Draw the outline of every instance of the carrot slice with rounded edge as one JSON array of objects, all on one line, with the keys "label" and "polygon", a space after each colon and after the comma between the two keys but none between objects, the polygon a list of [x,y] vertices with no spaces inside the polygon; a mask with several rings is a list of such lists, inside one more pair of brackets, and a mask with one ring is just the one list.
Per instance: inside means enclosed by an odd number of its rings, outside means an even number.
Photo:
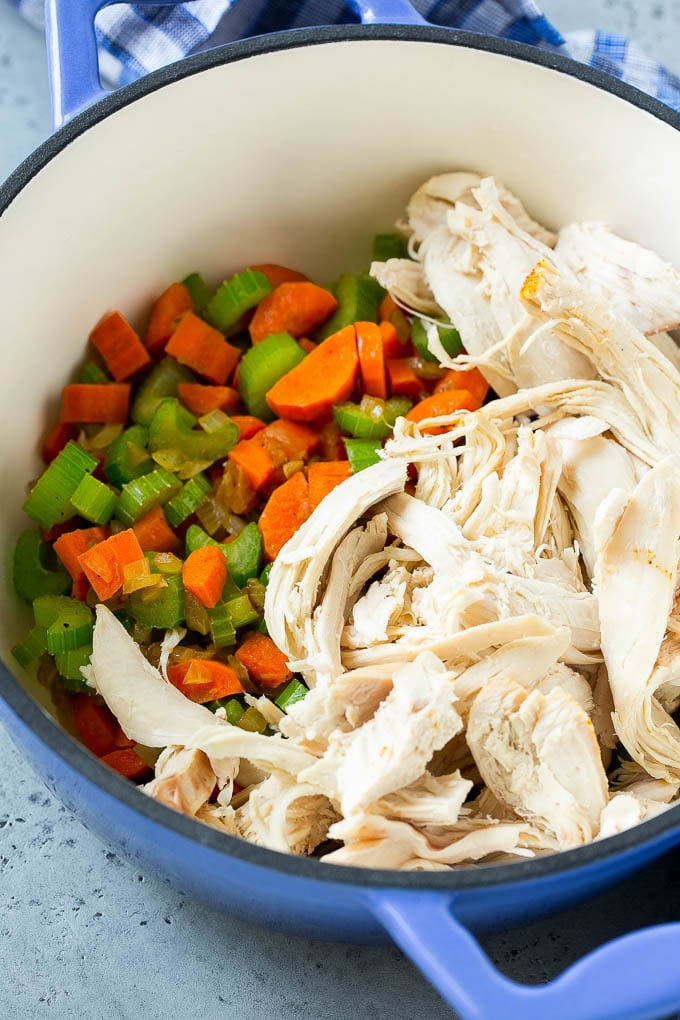
[{"label": "carrot slice with rounded edge", "polygon": [[414,371],[408,358],[388,358],[386,365],[391,395],[419,396],[424,388],[423,382]]},{"label": "carrot slice with rounded edge", "polygon": [[133,523],[132,527],[143,551],[166,552],[173,552],[181,542],[170,526],[161,506],[157,506]]},{"label": "carrot slice with rounded edge", "polygon": [[318,431],[302,423],[283,419],[278,419],[267,425],[257,439],[270,453],[275,463],[282,464],[291,460],[307,459],[320,448],[320,437]]},{"label": "carrot slice with rounded edge", "polygon": [[222,334],[192,312],[187,312],[181,319],[165,348],[165,352],[182,364],[187,366],[217,385],[224,385],[227,379],[234,369],[240,357],[240,351],[225,340]]},{"label": "carrot slice with rounded edge", "polygon": [[106,539],[108,535],[108,529],[101,526],[95,526],[88,528],[76,529],[64,533],[57,537],[53,544],[54,551],[72,578],[72,596],[84,601],[89,585],[85,573],[79,561],[79,556],[93,546]]},{"label": "carrot slice with rounded edge", "polygon": [[281,284],[287,282],[306,282],[308,279],[304,274],[286,267],[276,264],[262,264],[250,266],[251,271],[257,271],[263,273],[267,278],[274,289]]},{"label": "carrot slice with rounded edge", "polygon": [[95,701],[92,696],[84,693],[77,693],[72,696],[71,703],[75,727],[82,742],[91,752],[99,757],[114,750],[120,746],[119,740],[120,728],[116,719],[107,706]]},{"label": "carrot slice with rounded edge", "polygon": [[182,582],[185,589],[195,596],[202,605],[210,609],[215,607],[221,596],[227,576],[227,564],[223,551],[217,545],[208,545],[196,549],[190,553],[184,561],[182,568]]},{"label": "carrot slice with rounded edge", "polygon": [[120,383],[151,362],[151,357],[134,329],[120,312],[115,311],[104,316],[93,329],[89,338],[90,342],[101,355],[115,381]]},{"label": "carrot slice with rounded edge", "polygon": [[267,403],[279,417],[300,421],[313,421],[328,415],[333,404],[348,399],[352,394],[359,365],[354,325],[349,325],[327,338],[299,364],[279,380],[266,395]]},{"label": "carrot slice with rounded edge", "polygon": [[191,658],[171,665],[167,669],[168,680],[184,694],[188,699],[197,703],[203,703],[232,695],[243,694],[244,688],[233,668],[217,660],[209,659]]},{"label": "carrot slice with rounded edge", "polygon": [[338,306],[337,300],[330,291],[308,281],[282,283],[259,302],[249,326],[249,330],[252,342],[256,344],[271,334],[286,332],[295,338],[310,334],[326,321]]},{"label": "carrot slice with rounded edge", "polygon": [[351,472],[350,466],[347,460],[316,462],[309,465],[308,474],[309,498],[309,506],[310,514],[318,506],[326,495],[350,476]]},{"label": "carrot slice with rounded edge", "polygon": [[265,422],[255,416],[247,415],[230,415],[232,422],[237,425],[239,432],[239,439],[243,440],[251,438],[265,428]]},{"label": "carrot slice with rounded edge", "polygon": [[116,593],[124,583],[124,566],[142,560],[144,555],[136,535],[132,527],[111,536],[93,546],[78,556],[78,561],[99,599],[105,601]]},{"label": "carrot slice with rounded edge", "polygon": [[[477,397],[466,390],[458,389],[433,394],[417,403],[405,416],[407,419],[418,423],[425,419],[452,414],[460,410],[474,411],[478,410],[481,404]],[[443,427],[431,426],[429,427],[421,428],[421,432],[434,435],[443,433],[448,430]]]},{"label": "carrot slice with rounded edge", "polygon": [[363,393],[384,400],[387,396],[386,370],[382,332],[379,326],[371,322],[355,322],[359,363]]},{"label": "carrot slice with rounded edge", "polygon": [[131,388],[129,383],[75,383],[64,386],[61,399],[60,421],[83,424],[123,423],[127,421]]},{"label": "carrot slice with rounded edge", "polygon": [[249,632],[235,653],[235,658],[245,666],[251,678],[262,687],[271,688],[276,688],[290,680],[293,675],[288,667],[286,657],[279,649],[271,638],[266,635],[256,631]]},{"label": "carrot slice with rounded edge", "polygon": [[274,560],[281,549],[297,530],[309,515],[309,486],[302,471],[298,471],[285,482],[274,490],[263,510],[258,522],[263,540],[265,558],[269,561]]},{"label": "carrot slice with rounded edge", "polygon": [[228,414],[240,405],[240,396],[237,390],[231,386],[215,385],[196,383],[180,382],[177,388],[178,397],[191,413],[200,416],[215,410],[221,410]]},{"label": "carrot slice with rounded edge", "polygon": [[382,335],[384,358],[387,359],[403,357],[405,352],[406,345],[402,344],[399,338],[395,327],[391,322],[384,320],[379,323],[379,328]]},{"label": "carrot slice with rounded edge", "polygon": [[480,407],[486,397],[490,387],[480,371],[476,367],[466,371],[452,369],[448,370],[445,374],[437,383],[434,388],[434,393],[440,393],[450,390],[466,390],[474,395],[479,401]]},{"label": "carrot slice with rounded edge", "polygon": [[147,350],[153,355],[158,355],[162,353],[175,328],[181,316],[188,311],[194,311],[194,305],[190,293],[183,283],[174,282],[159,296],[152,308],[151,314],[144,341]]},{"label": "carrot slice with rounded edge", "polygon": [[231,462],[239,466],[243,472],[250,487],[256,491],[264,487],[272,478],[276,470],[276,465],[270,453],[262,444],[259,433],[252,438],[241,440],[229,451],[228,458]]},{"label": "carrot slice with rounded edge", "polygon": [[125,778],[132,780],[139,780],[151,772],[151,768],[137,753],[133,748],[126,748],[112,751],[102,756],[100,760]]}]

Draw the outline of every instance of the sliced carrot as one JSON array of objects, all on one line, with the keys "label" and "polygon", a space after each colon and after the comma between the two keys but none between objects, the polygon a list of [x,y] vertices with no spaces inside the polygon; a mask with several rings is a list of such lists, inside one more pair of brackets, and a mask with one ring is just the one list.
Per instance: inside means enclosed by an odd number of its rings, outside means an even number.
[{"label": "sliced carrot", "polygon": [[210,659],[190,658],[181,662],[170,665],[167,671],[169,681],[183,693],[188,699],[197,703],[203,703],[232,695],[242,694],[244,689],[234,669],[218,660]]},{"label": "sliced carrot", "polygon": [[337,307],[337,300],[330,291],[308,281],[282,283],[259,302],[249,326],[249,330],[252,342],[257,343],[269,335],[283,332],[287,332],[295,338],[305,336],[311,333],[330,317]]},{"label": "sliced carrot", "polygon": [[207,545],[191,552],[184,561],[182,567],[182,580],[184,588],[196,597],[203,606],[210,609],[214,608],[221,597],[227,575],[227,566],[224,554],[217,545]]},{"label": "sliced carrot", "polygon": [[259,440],[269,452],[277,465],[293,460],[307,459],[317,451],[320,445],[320,438],[317,430],[301,423],[284,419],[279,419],[267,425],[260,435]]},{"label": "sliced carrot", "polygon": [[229,451],[228,457],[231,462],[239,466],[244,473],[249,486],[256,491],[264,487],[272,478],[276,469],[276,465],[271,455],[259,440],[259,434],[253,438],[241,440]]},{"label": "sliced carrot", "polygon": [[127,420],[131,388],[129,383],[77,383],[66,385],[62,390],[60,422],[89,423],[123,423]]},{"label": "sliced carrot", "polygon": [[[405,416],[409,421],[420,422],[425,419],[452,414],[460,410],[474,411],[479,409],[481,404],[477,397],[466,390],[458,389],[432,394],[413,406]],[[441,434],[448,430],[443,427],[432,426],[420,429],[423,433],[432,434]]]},{"label": "sliced carrot", "polygon": [[317,507],[324,497],[338,485],[351,475],[349,461],[334,461],[317,462],[310,464],[308,471],[309,499],[309,506],[310,514]]},{"label": "sliced carrot", "polygon": [[49,464],[66,445],[69,441],[77,439],[78,431],[73,423],[59,421],[52,426],[43,440],[42,449],[42,456],[45,463]]},{"label": "sliced carrot", "polygon": [[54,542],[53,546],[54,550],[73,580],[72,596],[83,600],[86,596],[89,585],[82,566],[79,562],[79,556],[95,545],[105,540],[108,535],[108,529],[100,526],[94,526],[89,528],[77,529],[61,534]]},{"label": "sliced carrot", "polygon": [[113,596],[120,588],[124,581],[124,566],[140,560],[144,555],[134,530],[129,528],[100,542],[78,556],[78,561],[97,596],[101,601],[105,601]]},{"label": "sliced carrot", "polygon": [[379,326],[371,322],[355,322],[359,362],[363,393],[381,399],[387,399],[386,371],[382,331]]},{"label": "sliced carrot", "polygon": [[189,291],[183,284],[175,282],[170,285],[158,298],[153,306],[144,341],[147,349],[152,355],[157,356],[162,353],[181,316],[188,311],[194,311],[194,305]]},{"label": "sliced carrot", "polygon": [[258,522],[263,540],[265,558],[269,561],[274,560],[283,546],[292,536],[309,515],[309,489],[307,481],[303,473],[299,470],[285,482],[274,490],[263,510]]},{"label": "sliced carrot", "polygon": [[403,357],[405,353],[405,345],[400,342],[395,326],[390,322],[383,319],[379,324],[383,345],[383,351],[385,359],[389,359]]},{"label": "sliced carrot", "polygon": [[441,393],[453,389],[466,390],[478,399],[481,406],[488,393],[489,385],[477,367],[464,371],[451,369],[438,381],[434,388],[434,393]]},{"label": "sliced carrot", "polygon": [[100,760],[125,778],[135,781],[142,779],[151,772],[151,768],[137,753],[133,748],[126,748],[112,751],[102,756]]},{"label": "sliced carrot", "polygon": [[327,338],[297,366],[281,378],[266,395],[267,403],[279,417],[300,421],[313,421],[328,415],[333,404],[348,399],[352,393],[358,369],[358,358],[354,325],[349,325]]},{"label": "sliced carrot", "polygon": [[293,674],[288,667],[286,657],[279,649],[271,638],[264,634],[253,630],[245,638],[235,653],[235,658],[245,666],[251,678],[262,687],[271,688],[276,688],[290,680]]},{"label": "sliced carrot", "polygon": [[302,337],[298,341],[299,345],[306,353],[310,353],[315,350],[318,345],[312,341],[307,338]]},{"label": "sliced carrot", "polygon": [[181,542],[168,523],[162,507],[157,506],[152,508],[149,512],[134,522],[132,526],[142,551],[167,552],[173,552]]},{"label": "sliced carrot", "polygon": [[120,382],[127,379],[151,361],[150,356],[136,332],[122,314],[116,311],[105,315],[92,331],[89,338],[90,342],[101,355],[115,381]]},{"label": "sliced carrot", "polygon": [[264,274],[267,278],[272,287],[276,288],[281,284],[287,282],[302,282],[308,279],[304,274],[277,264],[261,264],[248,267],[253,271],[258,271]]},{"label": "sliced carrot", "polygon": [[228,386],[184,382],[178,384],[177,390],[179,398],[189,411],[196,415],[200,416],[215,410],[221,410],[228,414],[240,405],[240,397],[238,392],[235,388]]},{"label": "sliced carrot", "polygon": [[399,308],[389,293],[386,293],[379,305],[378,310],[378,317],[380,321],[389,320],[394,311],[395,311]]},{"label": "sliced carrot", "polygon": [[99,757],[124,746],[131,746],[131,741],[126,737],[116,719],[107,706],[98,702],[90,695],[82,693],[77,693],[72,696],[71,702],[75,727],[82,742],[91,752]]},{"label": "sliced carrot", "polygon": [[224,385],[240,358],[240,351],[225,340],[222,334],[192,312],[187,312],[182,318],[167,344],[165,349],[166,353],[215,384]]},{"label": "sliced carrot", "polygon": [[250,415],[230,415],[232,422],[237,425],[239,432],[239,439],[249,439],[265,428],[265,423],[258,418]]},{"label": "sliced carrot", "polygon": [[404,358],[387,358],[387,373],[391,394],[395,395],[418,396],[424,389],[423,382],[414,371],[410,363],[410,359]]}]

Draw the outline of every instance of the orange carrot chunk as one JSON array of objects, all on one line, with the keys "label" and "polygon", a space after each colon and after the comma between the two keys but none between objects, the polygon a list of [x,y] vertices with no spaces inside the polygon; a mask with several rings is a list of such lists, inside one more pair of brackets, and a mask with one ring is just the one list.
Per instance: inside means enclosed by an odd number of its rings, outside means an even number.
[{"label": "orange carrot chunk", "polygon": [[378,310],[378,317],[380,321],[389,320],[391,316],[398,308],[395,302],[389,293],[386,293],[379,305]]},{"label": "orange carrot chunk", "polygon": [[195,596],[202,605],[211,609],[215,607],[221,596],[227,576],[227,566],[224,554],[217,545],[207,546],[196,549],[188,555],[182,566],[182,581],[185,589]]},{"label": "orange carrot chunk", "polygon": [[287,665],[286,657],[278,648],[270,637],[257,631],[248,633],[235,654],[235,658],[246,667],[251,678],[262,687],[271,688],[276,688],[290,680],[293,675]]},{"label": "orange carrot chunk", "polygon": [[133,748],[126,748],[112,751],[102,756],[100,760],[125,778],[136,781],[142,779],[151,772],[151,768],[137,753]]},{"label": "orange carrot chunk", "polygon": [[118,383],[128,378],[141,368],[150,363],[151,358],[136,332],[129,323],[119,312],[115,311],[103,317],[91,332],[89,340],[105,361],[107,368]]},{"label": "orange carrot chunk", "polygon": [[467,371],[461,371],[452,369],[447,371],[434,387],[434,393],[440,393],[449,390],[466,390],[471,393],[479,400],[479,406],[483,404],[489,389],[489,385],[477,367]]},{"label": "orange carrot chunk", "polygon": [[228,386],[181,382],[177,388],[179,398],[188,410],[199,417],[214,410],[221,410],[229,414],[240,405],[240,397],[238,391],[232,387]]},{"label": "orange carrot chunk", "polygon": [[308,471],[309,499],[309,506],[310,514],[317,507],[324,497],[338,485],[351,475],[349,461],[336,461],[316,462],[310,465]]},{"label": "orange carrot chunk", "polygon": [[277,287],[281,284],[287,282],[302,282],[308,280],[304,274],[277,264],[261,264],[248,267],[253,271],[258,271],[264,274],[273,288]]},{"label": "orange carrot chunk", "polygon": [[228,343],[220,332],[191,312],[187,312],[182,318],[167,344],[165,349],[166,353],[215,384],[224,385],[240,358],[240,351]]},{"label": "orange carrot chunk", "polygon": [[327,338],[299,364],[280,379],[266,394],[267,403],[279,417],[300,421],[313,421],[328,415],[333,404],[348,399],[352,394],[359,365],[354,325],[349,325]]},{"label": "orange carrot chunk", "polygon": [[251,438],[259,432],[265,427],[265,423],[257,417],[249,415],[230,415],[232,422],[237,425],[239,432],[239,439],[243,440]]},{"label": "orange carrot chunk", "polygon": [[382,332],[380,327],[371,322],[355,322],[359,362],[363,393],[381,399],[387,399],[386,371]]},{"label": "orange carrot chunk", "polygon": [[156,506],[134,522],[132,526],[142,551],[167,552],[173,552],[181,542],[168,523],[162,507]]},{"label": "orange carrot chunk", "polygon": [[[435,393],[414,405],[405,417],[409,420],[419,423],[425,419],[452,414],[460,410],[474,411],[479,409],[481,404],[477,397],[466,390],[458,389]],[[441,434],[448,430],[443,427],[432,426],[420,429],[423,433],[432,434]]]},{"label": "orange carrot chunk", "polygon": [[76,383],[66,385],[62,390],[60,422],[85,423],[123,423],[127,420],[131,388],[129,383]]},{"label": "orange carrot chunk", "polygon": [[269,561],[274,560],[283,546],[292,536],[309,515],[309,489],[307,481],[303,473],[299,470],[285,482],[274,490],[263,510],[258,523],[262,535],[265,558]]},{"label": "orange carrot chunk", "polygon": [[167,672],[169,681],[176,687],[190,700],[197,703],[203,703],[229,696],[243,693],[244,689],[234,669],[225,664],[212,659],[191,658],[169,666]]},{"label": "orange carrot chunk", "polygon": [[320,447],[320,438],[317,430],[301,423],[284,419],[279,419],[267,425],[258,439],[270,453],[277,464],[292,460],[305,459],[309,458]]},{"label": "orange carrot chunk", "polygon": [[387,374],[392,395],[418,396],[423,391],[423,382],[414,371],[408,358],[387,358]]},{"label": "orange carrot chunk", "polygon": [[130,528],[116,534],[93,546],[78,556],[78,561],[97,596],[101,601],[105,601],[113,596],[121,587],[124,581],[124,566],[142,560],[144,555],[134,530]]},{"label": "orange carrot chunk", "polygon": [[157,356],[162,353],[181,316],[188,311],[194,311],[194,305],[189,291],[183,284],[175,282],[170,285],[158,298],[153,306],[145,337],[145,346],[152,355]]},{"label": "orange carrot chunk", "polygon": [[315,350],[318,345],[312,341],[307,338],[302,337],[298,341],[299,345],[306,353],[310,353]]},{"label": "orange carrot chunk", "polygon": [[306,281],[285,282],[276,287],[273,291],[259,302],[249,326],[249,330],[252,342],[257,343],[271,334],[287,332],[295,338],[305,336],[311,333],[330,317],[337,307],[337,300],[331,292],[313,283]]},{"label": "orange carrot chunk", "polygon": [[73,423],[59,421],[52,426],[43,441],[42,450],[42,456],[46,464],[50,463],[66,445],[71,440],[76,440],[78,431]]},{"label": "orange carrot chunk", "polygon": [[77,529],[64,533],[57,538],[53,545],[54,550],[73,580],[72,597],[79,598],[83,601],[86,596],[89,585],[83,569],[79,561],[79,556],[93,546],[105,540],[108,535],[108,531],[105,527],[95,526],[89,528]]},{"label": "orange carrot chunk", "polygon": [[400,342],[396,329],[392,323],[388,321],[381,321],[379,327],[382,338],[384,359],[398,358],[404,355],[405,345]]},{"label": "orange carrot chunk", "polygon": [[78,693],[73,695],[71,702],[75,727],[82,742],[91,752],[99,757],[131,743],[125,736],[116,719],[107,706],[95,701],[91,695]]},{"label": "orange carrot chunk", "polygon": [[240,440],[228,453],[229,460],[240,467],[244,473],[250,487],[256,491],[264,487],[271,480],[277,468],[271,455],[259,441],[259,434],[250,439]]}]

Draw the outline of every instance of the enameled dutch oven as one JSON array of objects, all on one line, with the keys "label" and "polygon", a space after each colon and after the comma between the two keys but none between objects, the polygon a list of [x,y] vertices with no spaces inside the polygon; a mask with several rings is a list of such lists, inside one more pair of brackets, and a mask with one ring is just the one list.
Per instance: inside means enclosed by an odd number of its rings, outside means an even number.
[{"label": "enameled dutch oven", "polygon": [[[6,565],[22,521],[19,505],[26,479],[39,473],[36,445],[91,327],[105,308],[120,307],[134,319],[169,281],[199,267],[215,282],[246,264],[269,261],[291,264],[320,280],[365,264],[370,234],[390,226],[414,188],[431,173],[466,167],[498,174],[538,218],[553,226],[575,219],[599,218],[680,265],[680,116],[636,90],[573,61],[521,45],[425,25],[406,2],[357,2],[364,24],[314,29],[252,39],[187,58],[109,96],[98,87],[93,18],[107,0],[49,0],[47,8],[57,132],[0,189],[0,287],[5,355],[0,388],[0,539]],[[42,692],[14,664],[8,650],[27,625],[3,570],[1,709],[8,731],[58,797],[119,850],[221,909],[301,934],[370,942],[392,936],[465,1020],[556,1020],[659,1017],[680,1008],[680,924],[643,929],[600,948],[546,986],[520,986],[497,972],[471,933],[503,928],[555,911],[622,879],[680,841],[680,806],[618,837],[541,859],[434,874],[343,868],[272,852],[215,832],[147,798],[92,757],[52,720]]]}]

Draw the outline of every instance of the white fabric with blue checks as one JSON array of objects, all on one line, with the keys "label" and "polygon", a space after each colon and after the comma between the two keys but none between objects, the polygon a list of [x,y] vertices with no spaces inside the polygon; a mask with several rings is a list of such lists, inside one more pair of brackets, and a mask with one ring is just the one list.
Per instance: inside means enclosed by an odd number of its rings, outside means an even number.
[{"label": "white fabric with blue checks", "polygon": [[[125,84],[150,71],[210,45],[268,32],[323,24],[356,22],[357,18],[342,0],[301,0],[297,4],[286,0],[192,0],[173,8],[115,4],[99,13],[96,24],[103,76],[113,85]],[[623,37],[595,30],[576,32],[562,36],[547,20],[533,0],[415,0],[414,5],[432,23],[524,42],[568,55],[615,76],[660,99],[680,111],[680,79],[646,56],[640,48]],[[43,0],[11,0],[36,26],[43,23]]]}]

